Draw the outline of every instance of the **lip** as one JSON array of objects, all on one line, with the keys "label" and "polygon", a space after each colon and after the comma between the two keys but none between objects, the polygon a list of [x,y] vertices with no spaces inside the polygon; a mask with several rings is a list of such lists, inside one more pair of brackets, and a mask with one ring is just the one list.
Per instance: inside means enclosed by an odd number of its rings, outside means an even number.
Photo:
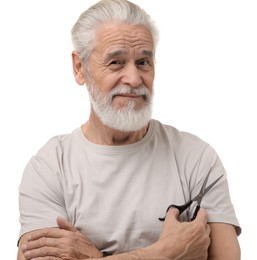
[{"label": "lip", "polygon": [[128,94],[119,94],[115,95],[115,97],[119,97],[130,98],[139,98],[143,96],[140,95],[132,94],[126,93]]}]

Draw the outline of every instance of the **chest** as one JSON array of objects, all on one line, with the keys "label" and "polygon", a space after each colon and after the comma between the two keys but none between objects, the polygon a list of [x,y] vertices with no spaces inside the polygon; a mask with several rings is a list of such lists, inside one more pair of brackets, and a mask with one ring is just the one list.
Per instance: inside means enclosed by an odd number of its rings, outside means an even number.
[{"label": "chest", "polygon": [[146,156],[132,154],[124,158],[118,156],[112,157],[110,156],[98,158],[85,158],[83,165],[74,167],[65,187],[65,202],[70,221],[94,243],[100,249],[118,252],[122,252],[146,246],[153,243],[158,240],[163,224],[158,218],[164,216],[167,206],[173,203],[184,203],[185,199],[184,196],[185,192],[181,180],[176,164],[170,156],[170,160],[163,160],[162,155]]}]

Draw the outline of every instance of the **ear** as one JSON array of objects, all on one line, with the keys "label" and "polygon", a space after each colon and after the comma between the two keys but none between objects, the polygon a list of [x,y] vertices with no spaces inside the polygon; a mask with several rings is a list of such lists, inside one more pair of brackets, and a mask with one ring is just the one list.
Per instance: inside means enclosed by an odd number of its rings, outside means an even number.
[{"label": "ear", "polygon": [[73,73],[76,81],[79,85],[83,85],[85,83],[86,79],[85,71],[84,66],[84,65],[77,52],[72,52],[72,57]]}]

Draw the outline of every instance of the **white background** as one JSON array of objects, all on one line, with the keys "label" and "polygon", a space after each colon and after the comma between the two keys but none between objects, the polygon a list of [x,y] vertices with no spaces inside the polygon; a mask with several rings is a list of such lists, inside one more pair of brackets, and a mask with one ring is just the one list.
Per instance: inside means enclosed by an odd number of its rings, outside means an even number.
[{"label": "white background", "polygon": [[[257,9],[255,1],[242,0],[228,1],[197,1],[134,0],[151,14],[160,30],[160,39],[157,54],[154,107],[154,118],[183,130],[193,133],[210,143],[219,154],[228,173],[231,195],[243,232],[239,238],[242,250],[242,259],[247,260],[256,259],[256,202],[257,196],[255,180],[257,159],[257,129],[256,118],[257,104],[256,99],[257,73]],[[24,167],[30,158],[48,139],[57,134],[68,133],[86,121],[89,110],[88,96],[85,87],[78,86],[73,78],[70,55],[72,49],[70,41],[70,30],[80,13],[96,1],[82,0],[65,1],[61,0],[46,0],[42,1],[26,0],[9,0],[0,2],[0,113],[0,171],[1,175],[0,186],[1,233],[0,237],[1,259],[15,259],[17,250],[16,245],[19,230],[18,187]]]}]

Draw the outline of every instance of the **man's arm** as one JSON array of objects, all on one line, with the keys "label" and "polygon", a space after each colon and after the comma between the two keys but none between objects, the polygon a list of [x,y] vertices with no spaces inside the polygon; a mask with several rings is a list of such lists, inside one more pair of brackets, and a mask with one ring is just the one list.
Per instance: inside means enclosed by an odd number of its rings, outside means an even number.
[{"label": "man's arm", "polygon": [[[190,259],[205,260],[207,259],[207,253],[210,242],[210,228],[207,222],[207,215],[205,210],[201,209],[198,214],[197,218],[191,222],[184,222],[182,223],[177,220],[178,214],[178,209],[171,209],[166,216],[162,232],[158,241],[150,246],[140,249],[125,253],[106,257],[109,259],[117,260],[138,259],[185,259],[190,257]],[[99,259],[99,254],[97,255],[93,244],[83,243],[89,240],[79,232],[74,232],[53,228],[49,228],[31,232],[28,238],[28,243],[21,241],[21,246],[26,260],[41,257],[40,259],[48,260],[51,257],[56,257],[56,259],[88,259],[90,257],[95,259]],[[79,239],[73,239],[75,235]],[[24,258],[18,258],[18,260],[23,260]]]},{"label": "man's arm", "polygon": [[21,247],[28,242],[29,233],[25,234],[21,237],[21,238],[19,242],[19,247],[18,251],[17,260],[25,260],[25,258]]},{"label": "man's arm", "polygon": [[239,260],[241,255],[239,243],[238,241],[236,232],[235,227],[229,224],[219,223],[212,223],[210,224],[211,230],[211,242],[209,250],[208,259],[209,260],[216,260],[220,259],[233,260]]},{"label": "man's arm", "polygon": [[67,221],[59,217],[58,216],[57,221],[59,228],[46,228],[26,233],[21,238],[19,242],[19,248],[18,253],[17,260],[23,260],[30,259],[38,257],[44,257],[45,260],[53,258],[50,257],[56,257],[56,259],[86,259],[96,257],[101,257],[102,254],[91,241]]}]

